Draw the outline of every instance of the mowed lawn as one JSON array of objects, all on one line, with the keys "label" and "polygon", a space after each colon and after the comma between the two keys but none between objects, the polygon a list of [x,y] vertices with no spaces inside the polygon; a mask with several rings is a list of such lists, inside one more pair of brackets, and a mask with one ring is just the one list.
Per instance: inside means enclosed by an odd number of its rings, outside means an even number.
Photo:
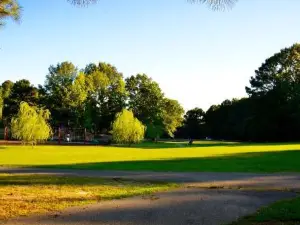
[{"label": "mowed lawn", "polygon": [[238,221],[231,224],[229,225],[299,225],[300,223],[300,197],[288,200],[277,201],[279,202],[274,203],[267,207],[264,207],[259,210],[254,214],[240,219]]},{"label": "mowed lawn", "polygon": [[300,143],[287,143],[283,144],[277,143],[264,144],[223,142],[201,141],[203,142],[195,142],[191,147],[187,145],[187,142],[176,142],[144,143],[130,147],[118,146],[38,146],[34,147],[26,146],[0,146],[0,166],[21,166],[87,169],[108,170],[138,170],[161,171],[204,171],[227,172],[300,172]]}]

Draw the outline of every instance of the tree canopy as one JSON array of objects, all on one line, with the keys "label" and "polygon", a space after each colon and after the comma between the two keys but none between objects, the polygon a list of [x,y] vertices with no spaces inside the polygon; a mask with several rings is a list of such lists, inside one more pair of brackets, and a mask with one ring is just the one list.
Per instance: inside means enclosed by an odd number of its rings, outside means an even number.
[{"label": "tree canopy", "polygon": [[49,67],[44,84],[36,87],[27,80],[20,80],[13,83],[10,81],[5,81],[2,85],[0,91],[0,106],[1,114],[3,111],[2,121],[5,126],[10,126],[11,118],[15,116],[19,111],[21,102],[25,102],[32,107],[47,108],[51,113],[51,118],[49,122],[53,128],[65,127],[70,129],[77,128],[86,129],[93,134],[108,133],[112,128],[112,124],[115,119],[116,115],[124,109],[128,109],[132,111],[135,117],[147,126],[147,131],[148,137],[172,136],[176,130],[181,124],[184,111],[181,105],[175,100],[166,98],[163,93],[158,84],[145,74],[137,74],[124,79],[122,73],[118,71],[116,67],[110,64],[101,62],[97,64],[92,63],[87,65],[84,69],[78,69],[73,63],[65,61]]}]

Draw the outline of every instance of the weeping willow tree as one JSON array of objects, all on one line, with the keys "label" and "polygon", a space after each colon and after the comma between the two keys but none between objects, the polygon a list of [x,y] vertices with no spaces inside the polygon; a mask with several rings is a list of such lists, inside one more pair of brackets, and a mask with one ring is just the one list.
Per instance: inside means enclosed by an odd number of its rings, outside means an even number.
[{"label": "weeping willow tree", "polygon": [[25,102],[21,102],[19,111],[16,116],[12,118],[11,125],[12,136],[17,139],[22,141],[23,143],[34,144],[38,142],[44,141],[48,139],[52,133],[51,128],[47,121],[49,120],[50,116],[50,111],[41,109],[36,109],[30,106]]},{"label": "weeping willow tree", "polygon": [[116,119],[113,124],[112,129],[113,141],[120,144],[132,144],[137,143],[143,140],[144,139],[145,131],[145,126],[136,118],[134,116],[132,112],[125,109],[123,111],[117,114]]}]

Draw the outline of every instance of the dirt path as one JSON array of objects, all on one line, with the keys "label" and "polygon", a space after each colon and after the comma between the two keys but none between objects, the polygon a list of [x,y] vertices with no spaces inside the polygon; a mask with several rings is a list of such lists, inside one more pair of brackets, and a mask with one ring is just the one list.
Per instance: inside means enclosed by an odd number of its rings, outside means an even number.
[{"label": "dirt path", "polygon": [[254,213],[257,209],[280,199],[294,197],[296,194],[283,192],[261,192],[249,191],[227,190],[216,190],[185,188],[183,189],[165,193],[161,193],[148,197],[137,197],[126,199],[100,202],[100,203],[84,207],[80,207],[70,208],[64,212],[26,218],[21,218],[1,223],[4,225],[22,225],[26,224],[35,225],[65,225],[69,224],[80,225],[159,225],[218,225],[225,224],[234,221],[239,217]]},{"label": "dirt path", "polygon": [[[186,173],[164,172],[143,172],[121,171],[99,171],[77,170],[46,169],[30,168],[8,168],[0,167],[0,173],[25,174],[49,174],[61,176],[74,176],[116,178],[151,181],[162,181],[183,183],[183,189],[163,193],[159,193],[149,197],[136,197],[127,199],[101,202],[90,206],[70,208],[70,209],[50,215],[43,215],[7,221],[0,221],[0,225],[19,225],[23,224],[38,225],[64,225],[68,224],[87,225],[138,225],[142,224],[147,225],[188,225],[192,224],[203,225],[214,225],[225,224],[233,221],[240,217],[251,214],[261,207],[282,199],[295,197],[297,194],[290,191],[300,191],[300,174],[289,174],[285,173],[267,174],[239,173]],[[288,190],[291,192],[274,191],[276,190]],[[256,191],[261,188],[265,191]],[[199,187],[206,188],[201,190]]]},{"label": "dirt path", "polygon": [[283,173],[265,174],[243,173],[220,173],[198,172],[185,173],[177,172],[147,172],[125,171],[107,171],[73,170],[51,169],[27,168],[8,168],[0,167],[0,173],[25,174],[47,174],[71,176],[97,177],[110,178],[118,178],[135,180],[156,181],[160,181],[184,183],[187,186],[193,187],[228,188],[248,189],[281,190],[300,190],[300,173]]}]

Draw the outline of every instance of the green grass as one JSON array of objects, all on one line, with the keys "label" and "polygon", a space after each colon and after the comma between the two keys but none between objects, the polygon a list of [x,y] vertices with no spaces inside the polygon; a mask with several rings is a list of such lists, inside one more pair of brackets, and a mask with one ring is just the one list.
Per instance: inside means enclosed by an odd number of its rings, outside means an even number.
[{"label": "green grass", "polygon": [[104,200],[117,199],[137,195],[148,195],[159,191],[163,191],[178,187],[174,184],[160,183],[147,183],[118,180],[113,180],[94,178],[65,177],[37,175],[14,175],[0,174],[0,221],[3,220],[19,216],[27,216],[33,214],[49,212],[55,212],[69,207],[93,203]]},{"label": "green grass", "polygon": [[254,215],[248,216],[239,220],[238,221],[231,224],[232,225],[268,225],[293,225],[300,224],[300,197],[297,198],[289,200],[285,200],[277,202],[267,207],[265,207],[261,209],[256,213]]},{"label": "green grass", "polygon": [[227,172],[300,172],[300,143],[271,144],[257,144],[225,142],[212,142],[204,141],[202,142],[197,142],[191,147],[187,146],[187,142],[167,143],[144,143],[136,145],[132,147],[112,146],[105,147],[97,146],[37,146],[33,148],[26,146],[14,146],[0,147],[0,165],[5,166],[24,166],[45,167],[66,168],[85,169],[108,170],[140,170],[163,171],[204,171]]}]

